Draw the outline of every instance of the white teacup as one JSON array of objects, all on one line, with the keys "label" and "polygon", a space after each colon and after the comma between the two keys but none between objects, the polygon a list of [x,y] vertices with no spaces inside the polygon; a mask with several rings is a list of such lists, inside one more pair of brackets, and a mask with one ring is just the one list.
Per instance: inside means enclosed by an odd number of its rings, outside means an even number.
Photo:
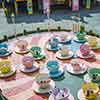
[{"label": "white teacup", "polygon": [[75,61],[72,61],[71,64],[73,68],[74,71],[79,71],[83,68],[81,68],[81,64]]},{"label": "white teacup", "polygon": [[43,73],[39,74],[36,78],[36,82],[39,86],[40,88],[44,89],[49,87],[51,79],[48,77],[48,74]]},{"label": "white teacup", "polygon": [[66,46],[62,46],[60,51],[59,51],[62,57],[63,56],[67,56],[69,54],[69,50],[68,49]]}]

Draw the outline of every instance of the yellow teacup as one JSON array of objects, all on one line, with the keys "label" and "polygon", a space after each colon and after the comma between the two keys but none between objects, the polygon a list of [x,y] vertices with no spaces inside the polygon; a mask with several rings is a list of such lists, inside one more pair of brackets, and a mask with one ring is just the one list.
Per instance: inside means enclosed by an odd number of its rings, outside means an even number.
[{"label": "yellow teacup", "polygon": [[98,85],[94,83],[90,82],[92,83],[85,83],[82,85],[82,89],[85,94],[88,89],[94,90],[93,91],[94,93],[98,93],[99,89]]},{"label": "yellow teacup", "polygon": [[96,47],[97,45],[97,38],[95,37],[91,37],[88,39],[88,43],[90,47]]},{"label": "yellow teacup", "polygon": [[97,96],[96,94],[98,93],[99,89],[98,85],[94,83],[90,82],[92,83],[84,83],[82,87],[83,92],[85,96],[86,100],[96,100]]}]

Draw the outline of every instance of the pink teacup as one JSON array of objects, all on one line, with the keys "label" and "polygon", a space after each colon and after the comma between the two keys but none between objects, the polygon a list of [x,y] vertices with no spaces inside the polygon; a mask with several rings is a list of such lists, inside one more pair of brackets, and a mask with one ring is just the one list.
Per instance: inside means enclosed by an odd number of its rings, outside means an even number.
[{"label": "pink teacup", "polygon": [[80,63],[79,63],[75,61],[71,62],[71,64],[72,66],[74,71],[80,71],[81,70],[81,66]]},{"label": "pink teacup", "polygon": [[26,67],[24,68],[32,68],[33,66],[33,61],[34,61],[32,57],[28,56],[24,56],[22,60],[22,64]]},{"label": "pink teacup", "polygon": [[90,54],[91,50],[90,46],[86,45],[88,44],[84,44],[80,46],[80,51],[83,56],[88,56]]},{"label": "pink teacup", "polygon": [[23,51],[27,50],[28,43],[26,42],[28,41],[22,40],[18,40],[16,44],[16,46],[20,49],[18,50]]}]

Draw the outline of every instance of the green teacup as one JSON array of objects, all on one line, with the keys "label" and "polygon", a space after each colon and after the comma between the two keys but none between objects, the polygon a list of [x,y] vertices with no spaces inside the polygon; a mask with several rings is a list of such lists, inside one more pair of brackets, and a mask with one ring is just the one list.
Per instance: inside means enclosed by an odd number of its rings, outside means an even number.
[{"label": "green teacup", "polygon": [[37,58],[40,57],[41,53],[41,48],[37,46],[35,46],[30,49],[30,53],[31,53],[33,57]]},{"label": "green teacup", "polygon": [[80,33],[82,32],[77,32],[77,36],[78,40],[85,40],[86,33],[84,32]]}]

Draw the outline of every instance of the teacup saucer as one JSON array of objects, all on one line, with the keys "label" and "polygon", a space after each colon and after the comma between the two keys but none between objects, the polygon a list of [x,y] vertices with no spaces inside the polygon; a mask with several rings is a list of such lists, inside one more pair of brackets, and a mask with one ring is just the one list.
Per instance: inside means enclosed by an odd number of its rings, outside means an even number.
[{"label": "teacup saucer", "polygon": [[9,73],[5,74],[0,74],[0,78],[4,78],[9,77],[15,74],[16,72],[16,68],[13,67]]},{"label": "teacup saucer", "polygon": [[25,73],[29,73],[34,72],[39,70],[39,67],[37,63],[35,64],[34,64],[32,68],[25,68],[25,66],[21,64],[20,70]]},{"label": "teacup saucer", "polygon": [[[100,44],[98,43],[96,47],[91,47],[92,50],[95,50],[100,49]],[[86,44],[90,45],[87,43],[86,43]]]},{"label": "teacup saucer", "polygon": [[77,56],[84,59],[93,58],[95,57],[95,55],[93,51],[91,51],[89,55],[85,56],[83,56],[81,52],[79,51],[81,50],[77,51]]},{"label": "teacup saucer", "polygon": [[59,73],[51,74],[49,72],[49,76],[53,79],[59,78],[60,77],[64,75],[64,71],[61,67],[59,70]]},{"label": "teacup saucer", "polygon": [[49,51],[54,51],[55,52],[59,50],[60,50],[61,45],[57,45],[59,46],[55,48],[51,48],[51,47],[48,43],[46,47]]},{"label": "teacup saucer", "polygon": [[[69,93],[68,100],[74,100],[74,98],[71,93],[70,95]],[[48,99],[49,100],[56,100],[52,94],[51,94]],[[64,100],[65,100],[65,99],[64,98]]]},{"label": "teacup saucer", "polygon": [[72,41],[70,40],[72,39],[71,36],[68,36],[66,40],[61,40],[60,36],[59,39],[59,43],[63,43],[62,44]]},{"label": "teacup saucer", "polygon": [[16,53],[19,54],[26,54],[30,51],[28,49],[24,51],[20,51],[19,48],[16,47],[15,50]]},{"label": "teacup saucer", "polygon": [[72,58],[74,54],[73,53],[72,51],[69,51],[69,54],[66,56],[64,57],[60,55],[62,54],[58,51],[57,53],[56,51],[56,57],[62,60],[68,59]]},{"label": "teacup saucer", "polygon": [[5,57],[10,56],[12,53],[12,51],[8,51],[6,54],[2,55],[0,54],[1,59],[3,57]]},{"label": "teacup saucer", "polygon": [[33,55],[34,60],[40,60],[45,58],[45,54],[43,53],[41,53],[38,57],[34,57]]},{"label": "teacup saucer", "polygon": [[33,86],[33,90],[37,93],[42,94],[50,93],[50,92],[55,86],[55,84],[53,80],[51,80],[51,81],[48,88],[43,88],[45,89],[40,88],[38,84],[35,82],[34,81],[32,88]]},{"label": "teacup saucer", "polygon": [[74,70],[71,64],[68,64],[66,67],[66,69],[69,73],[77,75],[80,74],[84,74],[88,69],[86,65],[84,64],[83,68],[79,71],[74,71]]},{"label": "teacup saucer", "polygon": [[86,39],[82,40],[79,40],[76,36],[73,38],[75,42],[82,43],[86,42]]}]

